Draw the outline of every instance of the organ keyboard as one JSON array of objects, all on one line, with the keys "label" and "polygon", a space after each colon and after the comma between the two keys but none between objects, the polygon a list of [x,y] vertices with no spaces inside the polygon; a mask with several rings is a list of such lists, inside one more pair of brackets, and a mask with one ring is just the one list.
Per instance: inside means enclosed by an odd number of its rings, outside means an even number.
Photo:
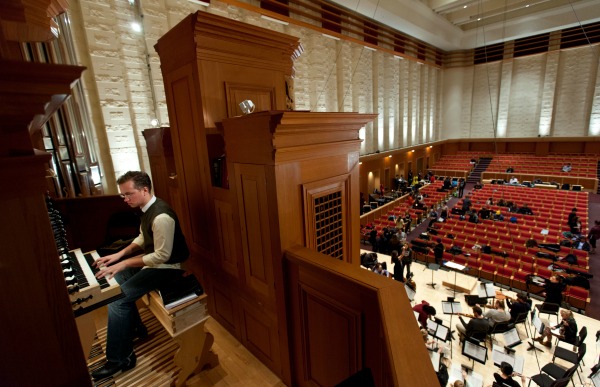
[{"label": "organ keyboard", "polygon": [[61,266],[62,264],[72,306],[76,317],[89,312],[122,297],[120,286],[115,279],[106,277],[97,279],[94,274],[99,270],[92,265],[100,257],[96,251],[92,251],[84,254],[80,249],[75,249],[61,255]]}]

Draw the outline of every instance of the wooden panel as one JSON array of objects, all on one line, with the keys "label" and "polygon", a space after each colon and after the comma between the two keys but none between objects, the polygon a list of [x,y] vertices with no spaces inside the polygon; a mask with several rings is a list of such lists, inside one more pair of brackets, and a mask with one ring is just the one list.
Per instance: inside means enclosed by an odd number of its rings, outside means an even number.
[{"label": "wooden panel", "polygon": [[302,313],[305,318],[303,325],[303,347],[302,351],[305,355],[304,359],[308,380],[322,386],[331,386],[336,384],[358,371],[361,361],[362,352],[360,342],[356,340],[362,336],[361,311],[356,309],[349,308],[327,296],[309,287],[301,286],[301,293]]},{"label": "wooden panel", "polygon": [[271,313],[256,303],[243,298],[241,299],[242,329],[242,341],[246,347],[266,365],[277,373],[281,373],[281,360],[279,351],[280,345],[278,342],[278,330],[277,325],[271,316]]},{"label": "wooden panel", "polygon": [[273,280],[271,256],[271,231],[269,223],[269,204],[267,200],[267,191],[264,167],[260,166],[243,164],[235,164],[235,177],[237,185],[238,202],[245,273],[246,285],[263,296],[268,297],[271,293]]},{"label": "wooden panel", "polygon": [[225,82],[226,98],[228,117],[238,116],[244,114],[238,104],[245,100],[250,100],[254,102],[256,112],[276,109],[276,104],[275,89],[272,87],[263,87],[249,84]]},{"label": "wooden panel", "polygon": [[215,318],[230,331],[237,333],[234,302],[231,297],[231,293],[235,288],[228,286],[230,285],[228,281],[222,281],[218,278],[210,278],[211,290],[210,296],[213,302],[208,306],[211,308],[210,313]]},{"label": "wooden panel", "polygon": [[230,203],[218,200],[215,200],[215,213],[217,224],[217,233],[219,242],[220,254],[220,259],[219,261],[224,270],[233,276],[238,277],[237,251],[236,244],[236,234],[234,228],[233,211],[232,206]]},{"label": "wooden panel", "polygon": [[200,102],[196,97],[192,65],[185,65],[167,76],[165,81],[170,110],[170,119],[173,145],[176,156],[176,166],[179,173],[179,187],[184,211],[181,215],[181,221],[189,244],[193,252],[201,252],[209,256],[211,228],[206,219],[210,219],[208,186],[210,187],[206,147],[206,138],[198,129],[202,128],[202,120],[198,117],[198,113],[201,108]]}]

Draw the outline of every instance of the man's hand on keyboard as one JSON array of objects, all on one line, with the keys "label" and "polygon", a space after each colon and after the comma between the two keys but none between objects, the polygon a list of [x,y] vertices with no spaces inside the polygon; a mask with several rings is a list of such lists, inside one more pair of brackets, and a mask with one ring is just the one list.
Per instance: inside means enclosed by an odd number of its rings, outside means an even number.
[{"label": "man's hand on keyboard", "polygon": [[117,273],[121,271],[127,267],[125,262],[120,262],[110,266],[99,266],[100,270],[96,273],[95,277],[97,278],[101,278],[106,276],[110,279],[112,279],[116,273]]},{"label": "man's hand on keyboard", "polygon": [[122,256],[118,254],[120,253],[116,253],[114,254],[108,255],[99,259],[95,261],[94,266],[98,267],[100,269],[106,266],[108,266],[118,261],[121,257]]}]

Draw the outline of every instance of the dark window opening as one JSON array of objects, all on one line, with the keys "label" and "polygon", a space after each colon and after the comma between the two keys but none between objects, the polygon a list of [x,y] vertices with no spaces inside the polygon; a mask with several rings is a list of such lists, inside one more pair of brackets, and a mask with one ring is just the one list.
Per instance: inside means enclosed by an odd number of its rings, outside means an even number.
[{"label": "dark window opening", "polygon": [[547,52],[548,50],[550,37],[549,33],[543,34],[515,40],[514,47],[514,52],[513,56],[517,57]]},{"label": "dark window opening", "polygon": [[328,5],[322,4],[322,10],[321,14],[322,18],[322,27],[328,30],[333,31],[339,33],[342,31],[341,24],[341,20],[340,11],[334,7]]},{"label": "dark window opening", "polygon": [[288,0],[261,0],[260,5],[261,8],[267,10],[280,14],[280,15],[289,16]]},{"label": "dark window opening", "polygon": [[476,48],[474,54],[474,64],[479,64],[502,60],[504,55],[504,43],[497,43],[499,44],[490,45],[482,47]]}]

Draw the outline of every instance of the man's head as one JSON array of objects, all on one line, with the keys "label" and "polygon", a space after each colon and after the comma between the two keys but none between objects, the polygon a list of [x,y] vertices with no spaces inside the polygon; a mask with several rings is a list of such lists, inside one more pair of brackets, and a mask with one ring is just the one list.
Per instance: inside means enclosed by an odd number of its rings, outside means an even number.
[{"label": "man's head", "polygon": [[429,305],[424,305],[423,307],[423,311],[429,316],[435,316],[436,314],[436,309],[433,307]]},{"label": "man's head", "polygon": [[527,297],[526,295],[522,293],[518,293],[517,295],[517,299],[522,302],[527,302]]},{"label": "man's head", "polygon": [[507,376],[511,376],[513,373],[513,368],[510,364],[506,362],[502,362],[500,368],[502,373]]},{"label": "man's head", "polygon": [[495,305],[496,309],[499,309],[504,310],[505,309],[505,305],[503,300],[496,300],[496,301]]},{"label": "man's head", "polygon": [[129,171],[120,177],[117,181],[122,197],[130,207],[144,207],[152,197],[151,190],[152,192],[152,184],[150,178],[147,173],[139,171]]},{"label": "man's head", "polygon": [[473,314],[476,316],[474,317],[478,317],[482,316],[483,313],[481,308],[479,306],[475,306],[474,308],[473,306]]}]

